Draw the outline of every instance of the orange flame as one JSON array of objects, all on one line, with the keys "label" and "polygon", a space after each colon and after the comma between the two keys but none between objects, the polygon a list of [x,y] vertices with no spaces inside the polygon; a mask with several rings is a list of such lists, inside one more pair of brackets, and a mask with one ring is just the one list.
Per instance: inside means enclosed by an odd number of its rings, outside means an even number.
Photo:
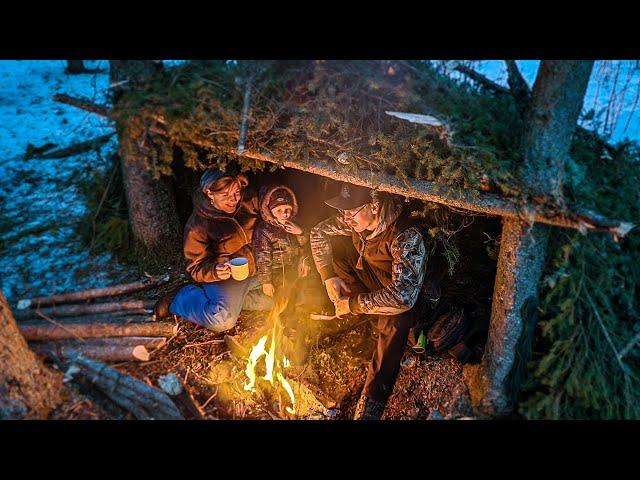
[{"label": "orange flame", "polygon": [[255,392],[256,376],[256,368],[261,357],[265,356],[265,374],[262,378],[275,386],[276,379],[288,395],[292,405],[284,409],[290,414],[295,414],[295,407],[296,399],[290,384],[281,371],[290,366],[290,362],[283,353],[282,357],[282,361],[277,361],[277,356],[279,333],[279,321],[280,315],[286,307],[288,300],[286,296],[281,296],[274,301],[274,306],[270,312],[267,320],[271,322],[273,326],[270,335],[271,336],[269,350],[265,349],[269,334],[262,336],[252,348],[246,366],[245,373],[248,379],[244,386],[245,390]]}]

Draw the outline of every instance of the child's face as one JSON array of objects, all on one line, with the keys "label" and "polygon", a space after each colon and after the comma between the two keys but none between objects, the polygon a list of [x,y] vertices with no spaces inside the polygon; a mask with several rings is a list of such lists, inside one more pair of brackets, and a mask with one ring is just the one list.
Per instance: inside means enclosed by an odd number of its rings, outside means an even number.
[{"label": "child's face", "polygon": [[272,214],[280,224],[284,224],[286,221],[290,219],[293,211],[292,206],[288,205],[279,205],[270,210]]}]

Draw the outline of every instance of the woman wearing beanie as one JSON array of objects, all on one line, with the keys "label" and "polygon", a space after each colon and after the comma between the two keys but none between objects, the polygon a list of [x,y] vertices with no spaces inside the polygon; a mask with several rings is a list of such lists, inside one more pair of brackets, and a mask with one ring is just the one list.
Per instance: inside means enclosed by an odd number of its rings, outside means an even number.
[{"label": "woman wearing beanie", "polygon": [[[254,226],[258,218],[258,203],[256,193],[248,186],[249,182],[245,174],[232,170],[222,171],[211,168],[202,173],[199,190],[194,194],[194,209],[185,227],[184,240],[184,255],[187,261],[187,270],[194,282],[168,294],[159,300],[154,309],[156,319],[168,317],[172,314],[217,332],[222,332],[235,326],[246,296],[249,291],[258,287],[255,261],[252,249],[252,238]],[[230,260],[239,257],[248,258],[249,278],[239,281],[231,278]],[[260,294],[264,298],[263,305],[247,305],[248,309],[270,309],[269,299]]]}]

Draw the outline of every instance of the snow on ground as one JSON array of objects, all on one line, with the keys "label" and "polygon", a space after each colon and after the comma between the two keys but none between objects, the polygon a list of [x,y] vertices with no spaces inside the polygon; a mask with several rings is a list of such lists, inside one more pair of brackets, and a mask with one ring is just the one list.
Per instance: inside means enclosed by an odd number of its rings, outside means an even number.
[{"label": "snow on ground", "polygon": [[37,147],[52,142],[60,148],[113,131],[106,120],[87,112],[51,101],[52,95],[63,92],[73,96],[84,96],[103,104],[108,85],[108,61],[86,62],[86,66],[104,68],[104,74],[65,75],[66,61],[30,60],[26,61],[0,61],[0,169],[2,173],[0,184],[0,286],[10,303],[14,304],[19,298],[36,295],[45,295],[77,289],[100,287],[123,280],[130,268],[117,264],[109,255],[90,255],[75,235],[72,225],[87,209],[77,191],[77,182],[86,176],[92,176],[107,168],[107,152],[116,148],[115,137],[101,149],[101,155],[91,152],[67,158],[46,160],[22,158],[29,143]]}]

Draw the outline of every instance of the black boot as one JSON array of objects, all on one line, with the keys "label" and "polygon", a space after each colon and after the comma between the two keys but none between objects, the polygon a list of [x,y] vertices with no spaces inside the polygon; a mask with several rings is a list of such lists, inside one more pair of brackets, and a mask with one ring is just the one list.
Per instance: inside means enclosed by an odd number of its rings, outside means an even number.
[{"label": "black boot", "polygon": [[153,312],[153,316],[156,321],[165,319],[171,317],[173,314],[169,310],[170,305],[173,300],[179,291],[185,285],[182,285],[171,290],[166,293],[158,300],[154,306]]},{"label": "black boot", "polygon": [[386,406],[386,403],[374,400],[363,395],[361,395],[356,405],[356,408],[353,420],[380,420]]}]

